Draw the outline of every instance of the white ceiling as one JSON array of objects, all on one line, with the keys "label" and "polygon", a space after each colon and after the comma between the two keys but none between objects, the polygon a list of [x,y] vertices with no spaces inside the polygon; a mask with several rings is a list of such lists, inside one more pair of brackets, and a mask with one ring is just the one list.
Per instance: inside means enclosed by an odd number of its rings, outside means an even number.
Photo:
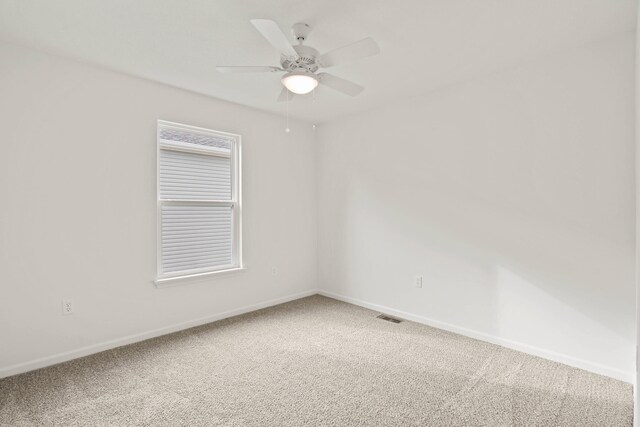
[{"label": "white ceiling", "polygon": [[324,52],[372,35],[379,43],[382,54],[329,69],[331,73],[364,85],[367,89],[354,99],[322,86],[316,92],[316,98],[298,99],[289,105],[292,117],[319,122],[379,106],[409,96],[433,90],[476,75],[498,70],[541,56],[635,29],[637,0],[161,0],[0,0],[0,39],[49,51],[215,97],[282,114],[286,111],[286,104],[275,102],[280,90],[279,74],[218,74],[215,65],[278,65],[279,54],[264,40],[248,21],[253,18],[274,19],[288,35],[291,24],[302,21],[314,27],[306,43]]}]

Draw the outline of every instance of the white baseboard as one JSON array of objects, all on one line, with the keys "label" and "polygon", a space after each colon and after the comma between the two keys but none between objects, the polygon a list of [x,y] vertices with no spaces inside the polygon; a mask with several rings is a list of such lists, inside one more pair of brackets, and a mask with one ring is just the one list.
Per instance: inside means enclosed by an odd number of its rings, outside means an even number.
[{"label": "white baseboard", "polygon": [[228,311],[156,329],[103,342],[61,353],[36,359],[2,368],[0,368],[0,378],[11,376],[68,361],[107,350],[175,332],[216,321],[280,304],[301,298],[317,294],[318,290],[311,290],[294,294],[270,300]]},{"label": "white baseboard", "polygon": [[317,294],[416,322],[495,344],[508,348],[554,361],[633,384],[635,383],[635,374],[607,366],[491,335],[380,305],[322,290],[309,290],[212,315],[108,341],[5,367],[0,369],[0,378],[11,376],[68,361],[125,345],[134,343],[242,314]]},{"label": "white baseboard", "polygon": [[581,359],[518,342],[513,341],[488,334],[421,316],[384,306],[345,296],[326,291],[318,290],[318,294],[331,298],[356,305],[387,314],[430,326],[501,346],[585,370],[629,383],[634,384],[635,380],[635,373],[624,371],[615,368]]}]

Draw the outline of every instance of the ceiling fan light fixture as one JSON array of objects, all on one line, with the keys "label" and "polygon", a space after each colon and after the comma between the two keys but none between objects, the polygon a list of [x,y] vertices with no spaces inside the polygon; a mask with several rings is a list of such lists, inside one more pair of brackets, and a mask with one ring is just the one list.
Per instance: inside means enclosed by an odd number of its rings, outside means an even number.
[{"label": "ceiling fan light fixture", "polygon": [[318,85],[318,81],[314,74],[304,71],[294,71],[284,75],[281,81],[288,90],[296,94],[306,94],[314,90]]}]

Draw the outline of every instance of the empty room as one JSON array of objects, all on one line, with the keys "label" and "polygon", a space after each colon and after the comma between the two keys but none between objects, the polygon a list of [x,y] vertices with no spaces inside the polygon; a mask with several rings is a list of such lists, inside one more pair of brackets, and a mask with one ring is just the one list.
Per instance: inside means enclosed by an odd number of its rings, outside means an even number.
[{"label": "empty room", "polygon": [[0,0],[0,426],[185,426],[274,427],[605,426],[640,427],[637,394],[638,296],[637,193],[637,46],[638,0],[57,0]]}]

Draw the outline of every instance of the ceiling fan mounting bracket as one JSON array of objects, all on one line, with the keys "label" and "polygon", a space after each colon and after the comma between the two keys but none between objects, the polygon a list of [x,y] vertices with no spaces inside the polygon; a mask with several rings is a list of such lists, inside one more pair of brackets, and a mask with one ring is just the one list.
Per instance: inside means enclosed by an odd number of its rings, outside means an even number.
[{"label": "ceiling fan mounting bracket", "polygon": [[308,24],[304,23],[297,23],[293,25],[291,30],[294,37],[300,44],[306,39],[311,31],[311,27]]}]

